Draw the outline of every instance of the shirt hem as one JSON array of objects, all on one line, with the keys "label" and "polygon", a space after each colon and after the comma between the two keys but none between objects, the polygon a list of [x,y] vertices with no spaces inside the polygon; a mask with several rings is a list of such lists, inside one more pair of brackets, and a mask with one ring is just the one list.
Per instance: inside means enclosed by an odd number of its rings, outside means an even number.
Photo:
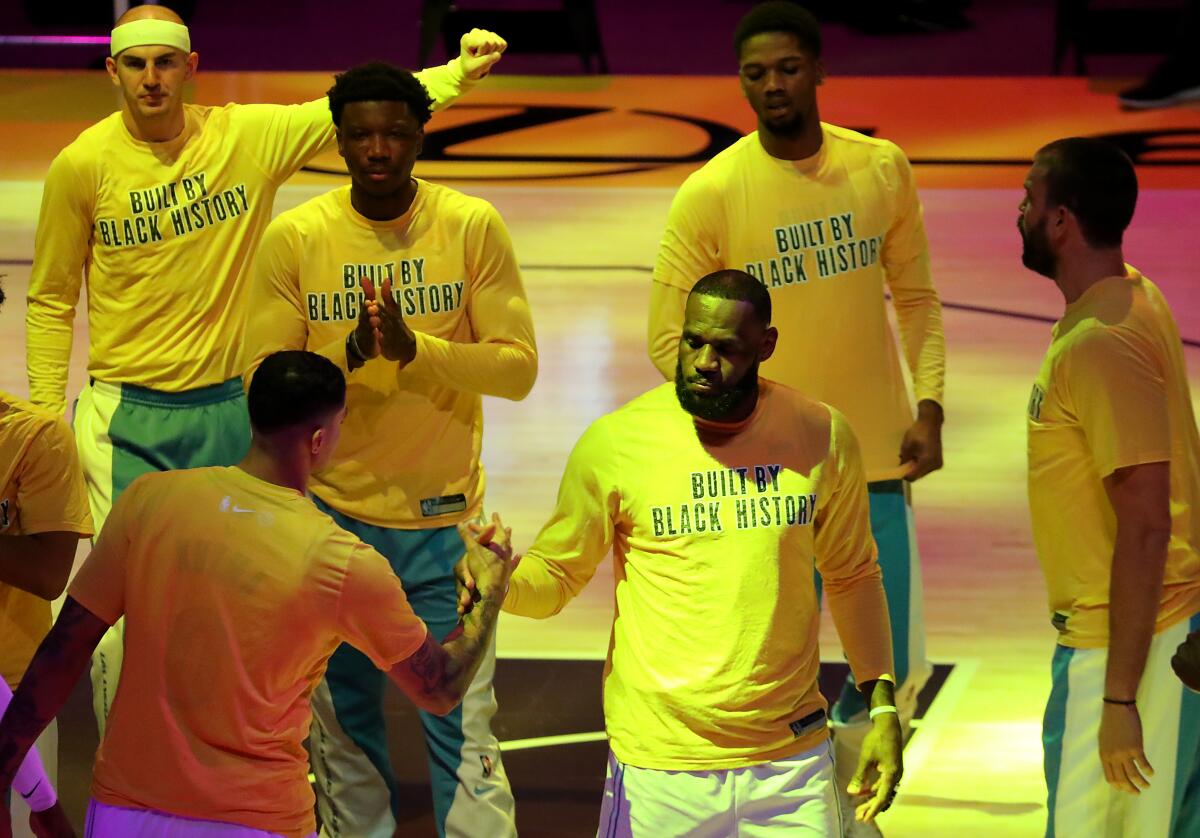
[{"label": "shirt hem", "polygon": [[649,754],[626,751],[610,739],[610,748],[620,762],[638,768],[671,771],[699,771],[728,770],[758,765],[791,757],[814,748],[829,740],[829,731],[823,726],[818,731],[795,739],[784,746],[734,757],[715,757],[708,759],[665,759]]}]

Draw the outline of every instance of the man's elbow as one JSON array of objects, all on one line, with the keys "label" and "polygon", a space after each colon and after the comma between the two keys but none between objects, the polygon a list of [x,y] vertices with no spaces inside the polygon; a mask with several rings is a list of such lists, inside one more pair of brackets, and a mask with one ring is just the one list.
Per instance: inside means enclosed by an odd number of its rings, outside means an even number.
[{"label": "man's elbow", "polygon": [[538,371],[538,359],[535,351],[530,350],[512,370],[510,375],[504,377],[508,385],[503,392],[496,394],[506,399],[515,402],[522,401],[528,396],[536,382]]},{"label": "man's elbow", "polygon": [[37,596],[43,599],[52,601],[57,599],[65,592],[69,575],[69,571],[61,574],[47,574],[40,580],[37,586],[39,589],[33,592]]}]

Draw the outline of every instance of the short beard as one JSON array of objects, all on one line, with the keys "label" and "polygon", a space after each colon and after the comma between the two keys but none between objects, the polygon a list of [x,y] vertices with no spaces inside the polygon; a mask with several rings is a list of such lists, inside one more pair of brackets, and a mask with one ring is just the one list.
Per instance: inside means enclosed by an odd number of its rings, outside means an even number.
[{"label": "short beard", "polygon": [[781,139],[793,140],[802,136],[806,128],[807,120],[803,114],[796,114],[790,123],[779,125],[773,125],[760,118],[759,124],[761,129],[774,136]]},{"label": "short beard", "polygon": [[1041,223],[1031,230],[1024,227],[1020,227],[1023,245],[1022,262],[1025,267],[1045,277],[1054,279],[1056,274],[1056,260],[1054,255],[1051,251],[1047,240],[1045,218]]},{"label": "short beard", "polygon": [[681,407],[690,414],[698,418],[710,421],[723,421],[757,393],[759,362],[756,361],[733,387],[723,392],[710,396],[706,396],[693,393],[687,389],[681,363],[677,363],[675,382],[676,396]]}]

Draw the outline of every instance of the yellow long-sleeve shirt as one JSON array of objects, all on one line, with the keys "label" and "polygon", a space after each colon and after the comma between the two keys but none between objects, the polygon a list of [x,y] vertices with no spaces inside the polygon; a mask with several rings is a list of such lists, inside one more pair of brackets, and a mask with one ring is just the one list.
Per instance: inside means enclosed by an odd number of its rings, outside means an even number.
[{"label": "yellow long-sleeve shirt", "polygon": [[[348,373],[347,415],[332,463],[311,480],[312,492],[340,512],[374,525],[398,528],[444,527],[480,512],[485,480],[479,460],[482,438],[482,394],[519,400],[527,394],[536,379],[537,359],[532,322],[511,242],[500,216],[488,202],[419,179],[415,200],[405,216],[388,222],[370,221],[352,208],[349,186],[324,194],[280,215],[269,225],[256,258],[246,338],[247,370],[252,371],[271,351],[305,348],[326,355]],[[380,357],[349,374],[344,342],[358,319],[362,276],[371,277],[377,290],[390,277],[404,319],[416,336],[416,357],[404,367]]]},{"label": "yellow long-sleeve shirt", "polygon": [[[83,279],[86,274],[90,346],[88,370],[92,378],[177,392],[226,381],[238,375],[250,260],[271,214],[275,192],[300,166],[336,141],[327,98],[297,105],[184,106],[185,128],[176,139],[158,144],[134,140],[118,111],[86,130],[53,160],[45,182],[37,230],[27,312],[27,368],[32,402],[64,413],[73,319]],[[453,101],[468,84],[458,61],[417,74],[439,107]]]},{"label": "yellow long-sleeve shirt", "polygon": [[861,442],[868,481],[902,477],[899,452],[903,435],[914,419],[884,301],[885,291],[890,291],[917,400],[942,401],[945,355],[940,302],[931,279],[927,241],[910,165],[895,144],[822,123],[823,144],[816,156],[797,161],[777,160],[764,150],[756,132],[743,138],[688,177],[674,199],[655,265],[649,324],[650,356],[663,375],[673,381],[687,293],[702,276],[727,267],[744,270],[760,279],[771,292],[774,322],[784,328],[775,356],[763,366],[763,374],[843,411]]},{"label": "yellow long-sleeve shirt", "polygon": [[741,423],[723,425],[696,420],[679,406],[673,384],[664,384],[591,424],[569,457],[554,513],[514,573],[503,608],[520,616],[547,617],[557,613],[582,589],[611,548],[615,556],[616,610],[604,683],[605,719],[612,749],[621,761],[639,767],[669,770],[724,769],[774,760],[814,747],[827,737],[825,721],[811,716],[827,706],[818,689],[818,607],[813,578],[814,561],[852,669],[859,683],[893,673],[887,607],[870,529],[867,492],[857,441],[842,415],[785,387],[763,380],[755,412]]}]

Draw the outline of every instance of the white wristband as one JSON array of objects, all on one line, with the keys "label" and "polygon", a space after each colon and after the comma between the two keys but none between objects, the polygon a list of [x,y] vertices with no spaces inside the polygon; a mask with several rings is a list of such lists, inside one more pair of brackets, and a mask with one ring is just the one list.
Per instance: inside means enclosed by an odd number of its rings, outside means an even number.
[{"label": "white wristband", "polygon": [[869,718],[874,719],[880,715],[888,713],[897,714],[898,716],[898,710],[896,706],[890,705],[881,705],[873,708],[869,711]]}]

